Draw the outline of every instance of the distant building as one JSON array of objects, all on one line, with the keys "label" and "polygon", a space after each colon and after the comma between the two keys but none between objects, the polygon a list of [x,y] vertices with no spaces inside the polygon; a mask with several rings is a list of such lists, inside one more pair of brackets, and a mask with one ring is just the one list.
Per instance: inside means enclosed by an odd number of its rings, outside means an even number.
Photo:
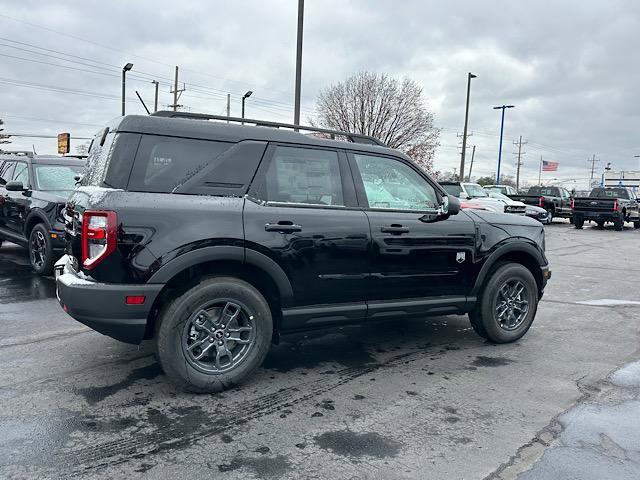
[{"label": "distant building", "polygon": [[640,188],[640,171],[623,171],[617,172],[613,171],[609,171],[604,173],[604,186],[609,187],[622,186],[631,188],[637,192]]}]

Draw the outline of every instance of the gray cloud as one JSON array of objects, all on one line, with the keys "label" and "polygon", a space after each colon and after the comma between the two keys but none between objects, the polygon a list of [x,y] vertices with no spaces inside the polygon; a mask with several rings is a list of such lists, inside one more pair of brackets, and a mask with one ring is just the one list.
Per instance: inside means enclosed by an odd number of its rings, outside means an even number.
[{"label": "gray cloud", "polygon": [[[508,102],[517,107],[507,112],[503,156],[505,173],[515,172],[512,141],[521,135],[529,141],[523,174],[530,181],[536,180],[539,156],[560,162],[560,170],[544,177],[575,178],[583,183],[588,175],[587,157],[595,153],[604,163],[611,162],[618,169],[640,168],[639,153],[640,4],[631,0],[599,2],[417,1],[306,1],[303,73],[303,118],[312,117],[317,90],[365,69],[418,80],[443,132],[435,167],[448,171],[459,164],[458,133],[462,131],[467,71],[474,72],[470,118],[471,143],[477,145],[474,174],[489,174],[496,170],[500,113],[491,107]],[[102,2],[92,1],[42,2],[0,2],[0,38],[31,44],[103,63],[99,69],[85,65],[94,63],[75,57],[73,63],[5,46],[9,45],[58,57],[65,56],[0,39],[0,114],[10,132],[50,134],[69,130],[74,136],[89,136],[102,124],[119,114],[120,67],[129,60],[135,64],[128,81],[128,112],[144,113],[133,92],[137,88],[149,104],[153,96],[152,77],[161,81],[161,104],[170,104],[169,83],[177,63],[188,88],[180,102],[193,111],[224,112],[227,91],[232,93],[233,113],[239,114],[239,98],[248,88],[256,92],[247,102],[247,116],[286,121],[292,120],[296,1],[183,2]],[[40,153],[56,149],[53,140],[16,139],[13,148],[30,148],[33,143]],[[72,67],[66,68],[16,59],[7,55]],[[29,89],[6,80],[38,84]],[[43,86],[63,87],[66,92],[42,90]]]}]

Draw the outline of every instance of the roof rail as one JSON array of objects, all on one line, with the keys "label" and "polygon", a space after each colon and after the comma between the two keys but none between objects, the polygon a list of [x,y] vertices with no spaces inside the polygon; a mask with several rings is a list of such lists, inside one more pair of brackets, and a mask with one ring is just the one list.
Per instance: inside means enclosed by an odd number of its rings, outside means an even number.
[{"label": "roof rail", "polygon": [[1,150],[0,148],[0,155],[11,155],[22,156],[33,157],[33,155],[34,155],[32,151],[9,151]]},{"label": "roof rail", "polygon": [[287,128],[297,130],[328,134],[332,139],[337,135],[346,137],[350,142],[382,146],[387,147],[384,143],[374,137],[362,134],[347,132],[315,127],[283,123],[253,119],[196,113],[167,111],[158,111],[151,114],[151,116],[174,118],[180,118],[206,120],[215,120],[245,124],[246,123],[261,126],[275,128]]}]

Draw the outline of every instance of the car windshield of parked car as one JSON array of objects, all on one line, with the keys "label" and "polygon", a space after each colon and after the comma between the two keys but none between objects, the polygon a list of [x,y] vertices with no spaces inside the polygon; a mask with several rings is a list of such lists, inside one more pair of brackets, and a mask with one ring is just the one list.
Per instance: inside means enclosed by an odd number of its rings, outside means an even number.
[{"label": "car windshield of parked car", "polygon": [[507,190],[507,188],[505,187],[492,186],[490,187],[485,187],[485,190],[496,193],[502,194],[506,194]]},{"label": "car windshield of parked car", "polygon": [[456,184],[443,184],[442,187],[445,191],[448,194],[456,197],[460,197],[460,196],[463,191],[461,186]]},{"label": "car windshield of parked car", "polygon": [[490,197],[496,199],[500,200],[504,202],[511,202],[511,199],[507,196],[497,191],[490,191],[489,194]]},{"label": "car windshield of parked car", "polygon": [[78,165],[50,165],[43,164],[34,166],[36,185],[38,190],[49,191],[57,191],[74,190],[76,181],[75,176],[81,173],[83,167]]},{"label": "car windshield of parked car", "polygon": [[488,197],[487,193],[480,185],[476,184],[465,184],[464,186],[467,193],[470,197],[475,198],[484,197]]}]

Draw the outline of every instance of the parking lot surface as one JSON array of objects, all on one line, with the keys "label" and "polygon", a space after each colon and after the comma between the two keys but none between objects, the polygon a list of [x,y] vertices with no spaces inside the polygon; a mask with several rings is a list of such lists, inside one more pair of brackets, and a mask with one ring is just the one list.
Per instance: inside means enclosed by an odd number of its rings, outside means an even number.
[{"label": "parking lot surface", "polygon": [[270,353],[263,367],[242,387],[216,395],[186,395],[168,383],[154,359],[152,345],[128,346],[92,331],[66,316],[57,303],[53,279],[33,276],[23,250],[7,244],[0,251],[0,478],[294,478],[417,478],[444,479],[523,478],[640,478],[640,363],[639,340],[640,231],[628,227],[622,232],[585,226],[583,231],[559,221],[547,227],[547,254],[554,271],[531,331],[515,344],[492,345],[473,333],[466,316],[446,316],[343,328],[284,338]]}]

